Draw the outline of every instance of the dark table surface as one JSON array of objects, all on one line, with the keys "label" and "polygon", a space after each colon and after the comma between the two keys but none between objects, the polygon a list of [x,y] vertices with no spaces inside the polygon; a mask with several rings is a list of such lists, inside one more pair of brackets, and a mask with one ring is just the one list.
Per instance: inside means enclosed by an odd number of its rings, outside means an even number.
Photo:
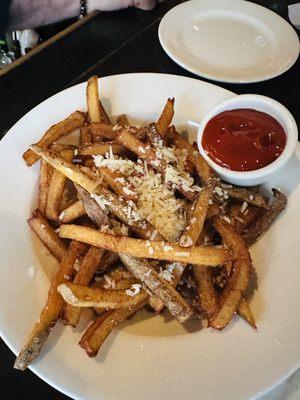
[{"label": "dark table surface", "polygon": [[[93,74],[101,76],[132,72],[155,72],[175,74],[193,77],[195,76],[176,65],[163,51],[158,41],[157,30],[161,18],[170,8],[182,2],[177,0],[166,0],[150,13],[132,9],[110,13],[102,13],[69,35],[63,38],[9,73],[0,78],[0,137],[25,113],[45,99],[71,85],[84,81]],[[0,338],[0,370],[1,398],[8,400],[13,399],[68,399],[61,394],[36,377],[31,371],[21,372],[13,370],[14,356]],[[266,82],[242,85],[217,83],[218,85],[237,93],[258,93],[272,97],[285,105],[293,114],[300,125],[300,98],[299,93],[300,59],[294,65],[289,71],[282,75]],[[280,1],[261,0],[255,2],[270,8],[287,19],[287,5],[296,1]]]}]

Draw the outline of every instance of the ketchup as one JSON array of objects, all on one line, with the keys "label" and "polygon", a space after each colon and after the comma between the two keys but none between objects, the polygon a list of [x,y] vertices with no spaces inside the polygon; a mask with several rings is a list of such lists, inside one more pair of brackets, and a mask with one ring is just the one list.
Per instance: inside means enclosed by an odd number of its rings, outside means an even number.
[{"label": "ketchup", "polygon": [[277,159],[284,149],[286,142],[286,135],[283,128],[278,121],[268,114],[252,109],[237,109],[222,112],[211,119],[206,126],[202,138],[202,145],[205,151],[213,161],[223,167],[237,171],[249,171],[258,169],[264,167]]}]

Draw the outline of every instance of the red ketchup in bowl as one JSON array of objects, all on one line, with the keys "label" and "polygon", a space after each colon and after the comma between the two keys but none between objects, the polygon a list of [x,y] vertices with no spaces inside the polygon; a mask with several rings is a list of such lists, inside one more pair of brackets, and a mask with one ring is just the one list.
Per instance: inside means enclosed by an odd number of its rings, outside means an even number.
[{"label": "red ketchup in bowl", "polygon": [[205,151],[212,160],[221,166],[236,171],[250,171],[259,169],[268,165],[278,158],[284,149],[286,142],[286,135],[284,130],[280,123],[269,114],[251,109],[236,109],[223,112],[215,116],[207,123],[202,136],[202,145]]}]

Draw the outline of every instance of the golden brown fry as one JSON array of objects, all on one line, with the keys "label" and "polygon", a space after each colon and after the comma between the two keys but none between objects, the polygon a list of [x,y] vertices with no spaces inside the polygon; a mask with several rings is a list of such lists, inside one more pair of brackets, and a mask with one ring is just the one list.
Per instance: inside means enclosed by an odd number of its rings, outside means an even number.
[{"label": "golden brown fry", "polygon": [[167,134],[167,130],[172,121],[174,114],[174,105],[175,99],[173,98],[171,99],[169,98],[156,124],[157,129],[162,139]]},{"label": "golden brown fry", "polygon": [[34,211],[32,218],[28,219],[28,223],[30,227],[35,233],[42,242],[48,249],[53,255],[55,257],[60,261],[61,261],[67,251],[67,247],[64,241],[60,239],[58,235],[48,222],[43,216],[39,210]]},{"label": "golden brown fry", "polygon": [[86,211],[84,206],[81,200],[77,200],[77,201],[62,211],[59,216],[59,221],[63,223],[69,223],[82,216],[86,215]]},{"label": "golden brown fry", "polygon": [[[120,132],[124,126],[122,125],[114,125],[108,124],[101,122],[94,122],[89,125],[89,128],[95,140],[101,140],[99,141],[107,140],[112,141],[116,140],[117,137]],[[146,137],[146,128],[140,128],[133,126],[126,126],[126,129],[133,133],[135,136],[142,140]]]},{"label": "golden brown fry", "polygon": [[[65,175],[56,170],[52,174],[48,190],[48,194],[45,213],[46,213],[47,218],[54,221],[58,221],[60,208],[60,204],[62,196],[65,186],[67,182],[67,179]],[[70,148],[62,151],[61,155],[68,161],[71,161],[73,157],[73,152]]]},{"label": "golden brown fry", "polygon": [[88,145],[92,144],[93,142],[93,136],[88,126],[83,126],[80,130],[80,135],[79,142],[81,146]]},{"label": "golden brown fry", "polygon": [[[79,270],[76,275],[73,282],[76,284],[81,285],[88,286],[93,278],[94,273],[98,266],[104,253],[104,250],[91,246],[85,255],[80,265]],[[76,327],[79,321],[80,317],[81,311],[80,307],[74,307],[67,303],[64,310],[64,322],[75,327]]]},{"label": "golden brown fry", "polygon": [[118,172],[114,172],[109,169],[110,168],[105,167],[102,167],[98,168],[101,174],[106,182],[117,195],[124,198],[126,201],[130,200],[136,202],[138,199],[138,195],[136,191],[134,190],[130,184],[122,174]]},{"label": "golden brown fry", "polygon": [[[45,149],[49,147],[57,140],[61,137],[75,130],[83,125],[85,118],[85,114],[80,111],[76,111],[64,120],[54,125],[48,129],[40,141],[36,144],[37,146]],[[32,165],[41,157],[31,149],[29,149],[22,155],[28,167]]]},{"label": "golden brown fry", "polygon": [[[224,190],[227,192],[228,196],[237,199],[242,200],[250,204],[254,205],[258,207],[261,207],[267,210],[269,209],[269,207],[268,203],[262,195],[258,193],[251,191],[251,190],[239,187],[234,187],[226,184]],[[222,188],[222,183],[221,186]]]},{"label": "golden brown fry", "polygon": [[199,309],[203,316],[209,319],[215,314],[218,308],[218,301],[216,291],[215,291],[212,279],[212,274],[210,268],[203,266],[199,266],[199,268],[194,268],[193,270],[194,278],[196,286],[196,297],[198,304]]},{"label": "golden brown fry", "polygon": [[123,155],[129,152],[128,151],[124,146],[123,146],[114,142],[97,142],[95,143],[79,147],[78,151],[78,155],[101,155],[103,156],[111,151],[115,155]]},{"label": "golden brown fry", "polygon": [[215,266],[223,264],[232,258],[226,250],[216,248],[212,246],[197,246],[184,249],[179,245],[174,243],[154,241],[150,242],[146,240],[132,238],[114,235],[107,233],[100,232],[92,228],[70,224],[61,226],[59,232],[60,237],[76,240],[109,250],[141,258],[147,258],[159,260],[176,261],[194,264],[200,264]]},{"label": "golden brown fry", "polygon": [[224,242],[230,249],[234,256],[231,272],[228,282],[221,296],[219,304],[219,309],[215,315],[209,320],[209,326],[219,330],[224,329],[230,321],[234,313],[237,309],[243,294],[247,288],[249,282],[251,269],[252,268],[250,255],[246,245],[240,235],[236,233],[231,225],[225,222],[219,217],[215,217],[213,221],[215,227],[221,236]]},{"label": "golden brown fry", "polygon": [[256,242],[259,237],[268,230],[273,222],[280,214],[285,208],[287,203],[287,198],[284,194],[277,190],[273,188],[272,190],[275,197],[275,200],[268,210],[264,211],[258,219],[251,225],[247,228],[243,234],[243,238],[249,247]]},{"label": "golden brown fry", "polygon": [[78,285],[70,282],[68,283],[63,283],[56,288],[66,302],[71,305],[77,307],[98,307],[110,309],[125,308],[136,305],[144,296],[143,290],[139,293],[134,296],[130,296],[123,290],[108,290],[104,289],[92,288],[86,286]]},{"label": "golden brown fry", "polygon": [[[132,134],[126,130],[122,130],[118,136],[117,141],[130,150],[136,154],[139,158],[143,160],[151,167],[158,172],[166,176],[168,171],[173,175],[178,173],[173,166],[167,164],[164,159],[157,157],[155,150],[148,145],[146,145]],[[191,188],[187,187],[182,182],[178,181],[177,185],[179,190],[188,200],[192,201],[195,199],[196,193]]]},{"label": "golden brown fry", "polygon": [[239,315],[255,329],[257,329],[256,323],[252,312],[250,307],[245,297],[242,297],[237,309],[237,311],[238,315]]},{"label": "golden brown fry", "polygon": [[49,185],[53,171],[53,169],[46,161],[42,160],[41,161],[40,169],[39,186],[39,209],[42,214],[45,215],[48,193]]},{"label": "golden brown fry", "polygon": [[101,103],[99,96],[98,83],[98,77],[96,76],[92,76],[88,81],[87,83],[86,96],[88,111],[89,121],[92,122],[104,122],[109,124],[110,122],[107,114],[102,104]]},{"label": "golden brown fry", "polygon": [[123,114],[117,117],[117,124],[123,127],[128,126],[129,126],[129,122],[127,116],[124,114]]},{"label": "golden brown fry", "polygon": [[138,279],[147,286],[151,294],[152,294],[163,302],[169,310],[172,315],[181,323],[183,323],[191,317],[193,313],[191,308],[185,299],[181,297],[181,296],[172,285],[160,277],[152,266],[145,260],[141,260],[124,254],[120,254],[120,259],[131,273]]},{"label": "golden brown fry", "polygon": [[212,191],[211,187],[205,187],[200,193],[195,203],[192,207],[190,211],[189,220],[180,238],[180,245],[184,247],[188,247],[193,245],[196,243],[199,236],[203,228],[204,223],[206,218],[207,212],[209,205],[209,201],[211,197]]},{"label": "golden brown fry", "polygon": [[85,332],[79,343],[79,344],[86,352],[89,357],[95,357],[98,353],[101,346],[105,340],[114,328],[123,321],[130,317],[145,306],[148,300],[148,295],[145,293],[143,293],[144,299],[141,299],[139,303],[132,307],[128,308],[122,308],[115,310],[110,310],[106,311],[99,316],[88,328]]},{"label": "golden brown fry", "polygon": [[46,304],[41,313],[39,321],[37,322],[32,331],[27,342],[23,348],[15,361],[14,368],[24,370],[37,357],[41,350],[60,314],[64,303],[62,298],[57,291],[57,287],[61,284],[67,281],[68,277],[72,275],[73,265],[77,257],[86,250],[86,245],[76,242],[71,242],[70,246],[63,258],[59,269],[55,275],[51,284]]}]

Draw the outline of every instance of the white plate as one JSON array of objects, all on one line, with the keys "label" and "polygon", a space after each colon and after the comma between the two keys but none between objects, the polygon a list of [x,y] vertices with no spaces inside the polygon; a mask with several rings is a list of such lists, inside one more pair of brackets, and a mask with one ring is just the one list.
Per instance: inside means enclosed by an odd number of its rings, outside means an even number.
[{"label": "white plate", "polygon": [[[289,196],[289,207],[268,233],[255,247],[252,252],[258,278],[258,290],[251,302],[259,328],[256,333],[240,319],[235,319],[226,330],[220,333],[209,329],[198,330],[198,321],[184,326],[163,317],[143,314],[124,324],[108,338],[96,359],[89,359],[77,344],[83,330],[58,325],[53,331],[41,355],[31,368],[40,377],[61,391],[76,399],[93,399],[118,400],[126,398],[134,400],[228,399],[233,400],[252,399],[284,379],[299,366],[300,354],[299,340],[300,322],[299,305],[300,301],[299,236],[299,224],[300,218],[299,199],[300,193],[299,180],[300,146],[291,164],[273,185],[280,186]],[[0,230],[1,242],[0,263],[0,324],[2,337],[15,353],[19,351],[38,316],[46,298],[49,285],[50,264],[45,263],[45,255],[31,234],[26,222],[34,206],[33,201],[37,189],[38,167],[26,168],[21,156],[28,145],[36,141],[49,126],[77,109],[85,110],[85,84],[80,84],[51,97],[28,113],[9,131],[0,144],[0,171],[2,194],[0,198],[1,221]],[[100,82],[100,92],[110,115],[126,113],[133,119],[152,120],[157,117],[168,97],[176,97],[176,123],[184,125],[188,119],[199,120],[217,103],[235,94],[211,84],[177,76],[154,74],[131,74],[103,78]],[[30,277],[28,273],[31,266],[37,267],[36,276]]]},{"label": "white plate", "polygon": [[238,83],[255,82],[266,80],[282,74],[294,64],[299,54],[299,42],[297,34],[287,22],[276,14],[266,8],[244,0],[192,0],[177,6],[169,11],[162,20],[159,27],[159,38],[162,46],[168,55],[178,64],[189,71],[206,78],[218,81]]}]

